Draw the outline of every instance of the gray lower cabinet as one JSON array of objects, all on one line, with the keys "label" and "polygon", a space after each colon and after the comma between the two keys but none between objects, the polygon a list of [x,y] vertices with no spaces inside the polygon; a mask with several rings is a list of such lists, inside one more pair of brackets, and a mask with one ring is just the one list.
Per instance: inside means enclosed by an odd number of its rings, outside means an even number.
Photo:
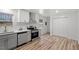
[{"label": "gray lower cabinet", "polygon": [[27,34],[27,41],[31,41],[31,31],[28,31]]},{"label": "gray lower cabinet", "polygon": [[4,50],[8,49],[8,42],[7,44],[8,40],[7,38],[1,38],[0,41],[0,50]]},{"label": "gray lower cabinet", "polygon": [[17,34],[13,34],[9,35],[5,35],[1,37],[0,35],[0,50],[6,50],[11,49],[17,46]]},{"label": "gray lower cabinet", "polygon": [[17,34],[11,34],[13,35],[8,35],[8,49],[11,49],[16,47],[17,45]]}]

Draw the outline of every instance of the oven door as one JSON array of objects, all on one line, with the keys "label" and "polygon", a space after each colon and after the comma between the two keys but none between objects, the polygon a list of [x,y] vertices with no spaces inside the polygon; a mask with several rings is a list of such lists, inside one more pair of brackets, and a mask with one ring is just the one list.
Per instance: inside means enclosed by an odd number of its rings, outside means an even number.
[{"label": "oven door", "polygon": [[35,38],[39,36],[39,32],[38,31],[36,32],[32,32],[31,35],[31,39]]}]

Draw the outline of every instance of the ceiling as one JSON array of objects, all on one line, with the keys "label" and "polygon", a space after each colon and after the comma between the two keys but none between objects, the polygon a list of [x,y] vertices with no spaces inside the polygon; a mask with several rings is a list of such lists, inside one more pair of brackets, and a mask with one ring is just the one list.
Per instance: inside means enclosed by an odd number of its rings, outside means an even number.
[{"label": "ceiling", "polygon": [[79,11],[78,9],[28,9],[32,12],[37,13],[47,16],[52,16],[57,15],[60,16],[58,15],[68,14],[77,13],[75,12]]},{"label": "ceiling", "polygon": [[[76,11],[79,11],[79,9],[27,9],[28,11],[40,14],[46,16],[59,16],[68,15],[74,13],[72,14],[79,13]],[[11,10],[5,9],[0,9],[1,12],[7,12],[12,13]]]}]

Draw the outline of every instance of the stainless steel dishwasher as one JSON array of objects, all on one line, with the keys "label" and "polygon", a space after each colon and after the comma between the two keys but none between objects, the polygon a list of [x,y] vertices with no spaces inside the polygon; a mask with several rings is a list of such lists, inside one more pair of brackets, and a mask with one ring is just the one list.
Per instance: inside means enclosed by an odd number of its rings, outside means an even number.
[{"label": "stainless steel dishwasher", "polygon": [[30,33],[26,31],[24,32],[19,32],[18,35],[18,46],[28,42],[32,39],[28,37],[32,37],[29,35]]}]

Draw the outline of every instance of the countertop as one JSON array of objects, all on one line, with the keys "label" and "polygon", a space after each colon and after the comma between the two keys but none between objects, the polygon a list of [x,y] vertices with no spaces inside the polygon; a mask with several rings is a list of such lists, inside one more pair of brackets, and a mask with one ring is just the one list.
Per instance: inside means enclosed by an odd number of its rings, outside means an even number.
[{"label": "countertop", "polygon": [[8,32],[4,32],[0,33],[0,37],[2,35],[8,35],[16,33],[24,32],[31,31],[29,30],[16,30],[14,31]]}]

